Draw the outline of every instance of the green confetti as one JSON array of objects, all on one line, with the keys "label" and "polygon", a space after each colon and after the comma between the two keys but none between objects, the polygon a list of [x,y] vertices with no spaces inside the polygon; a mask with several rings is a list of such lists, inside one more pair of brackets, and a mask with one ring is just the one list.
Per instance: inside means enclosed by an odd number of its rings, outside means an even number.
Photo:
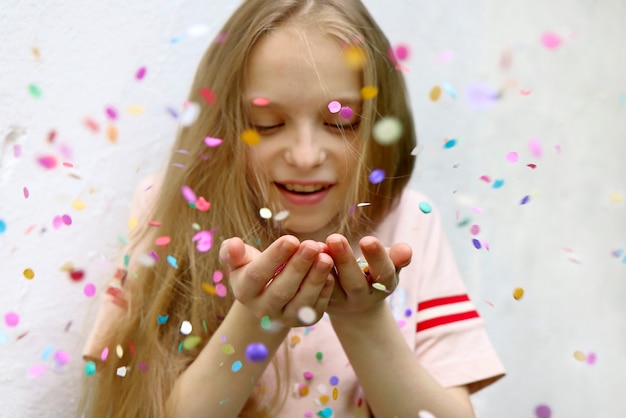
[{"label": "green confetti", "polygon": [[193,349],[200,343],[201,339],[199,336],[187,336],[183,341],[183,348],[187,350],[191,350]]},{"label": "green confetti", "polygon": [[268,315],[261,317],[261,327],[266,330],[270,330],[271,326],[271,321]]},{"label": "green confetti", "polygon": [[39,98],[42,96],[42,92],[40,88],[40,87],[33,83],[32,83],[28,85],[29,93],[35,98]]}]

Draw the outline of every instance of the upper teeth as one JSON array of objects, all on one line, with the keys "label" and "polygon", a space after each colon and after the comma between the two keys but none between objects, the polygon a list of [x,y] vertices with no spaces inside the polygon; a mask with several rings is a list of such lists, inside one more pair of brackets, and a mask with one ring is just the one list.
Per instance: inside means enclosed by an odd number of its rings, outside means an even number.
[{"label": "upper teeth", "polygon": [[305,185],[291,184],[287,184],[285,185],[284,185],[287,190],[295,192],[314,192],[325,188],[327,186],[321,184],[315,185]]}]

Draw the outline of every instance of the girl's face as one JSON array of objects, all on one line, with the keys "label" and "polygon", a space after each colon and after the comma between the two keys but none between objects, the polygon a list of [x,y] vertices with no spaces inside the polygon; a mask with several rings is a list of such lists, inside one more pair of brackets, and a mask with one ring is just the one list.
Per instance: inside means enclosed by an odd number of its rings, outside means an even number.
[{"label": "girl's face", "polygon": [[[247,111],[247,124],[261,135],[261,142],[248,148],[251,161],[249,169],[259,171],[269,179],[270,207],[280,207],[290,212],[284,222],[284,227],[301,239],[314,239],[322,242],[332,230],[337,214],[344,208],[350,187],[355,175],[358,152],[358,129],[361,111],[361,78],[359,72],[347,66],[342,48],[335,39],[315,30],[285,27],[268,34],[254,46],[249,60],[243,98]],[[330,102],[338,102],[349,110],[333,113],[329,108]]]}]

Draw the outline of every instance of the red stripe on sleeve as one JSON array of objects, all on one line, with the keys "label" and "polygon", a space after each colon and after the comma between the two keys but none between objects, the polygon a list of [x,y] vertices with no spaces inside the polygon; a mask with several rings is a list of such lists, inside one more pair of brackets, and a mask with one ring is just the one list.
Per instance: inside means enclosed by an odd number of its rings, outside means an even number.
[{"label": "red stripe on sleeve", "polygon": [[439,306],[455,303],[469,301],[469,298],[467,294],[459,295],[444,297],[423,301],[418,304],[418,311],[421,310]]},{"label": "red stripe on sleeve", "polygon": [[449,315],[435,318],[417,323],[416,328],[416,332],[423,331],[427,329],[442,325],[448,324],[465,320],[480,317],[477,311],[473,310],[467,312]]}]

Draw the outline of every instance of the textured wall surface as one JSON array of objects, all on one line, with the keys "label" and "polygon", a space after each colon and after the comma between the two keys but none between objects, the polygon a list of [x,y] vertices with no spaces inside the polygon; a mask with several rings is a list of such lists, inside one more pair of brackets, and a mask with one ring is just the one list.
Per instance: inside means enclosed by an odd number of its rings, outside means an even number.
[{"label": "textured wall surface", "polygon": [[[366,0],[368,6],[395,45],[408,44],[411,54],[404,63],[422,147],[412,185],[429,195],[440,210],[471,295],[509,372],[503,381],[473,396],[479,418],[625,417],[626,324],[623,298],[626,293],[626,170],[623,163],[626,152],[626,3],[618,0],[478,0],[472,1]],[[0,10],[0,339],[0,417],[72,416],[83,373],[79,350],[97,307],[97,298],[114,269],[126,236],[130,194],[141,177],[161,166],[177,129],[178,119],[198,58],[238,2],[186,0],[120,1],[3,0]],[[429,97],[435,85],[443,88],[436,102]],[[514,288],[525,289],[522,299],[513,299]]]}]

